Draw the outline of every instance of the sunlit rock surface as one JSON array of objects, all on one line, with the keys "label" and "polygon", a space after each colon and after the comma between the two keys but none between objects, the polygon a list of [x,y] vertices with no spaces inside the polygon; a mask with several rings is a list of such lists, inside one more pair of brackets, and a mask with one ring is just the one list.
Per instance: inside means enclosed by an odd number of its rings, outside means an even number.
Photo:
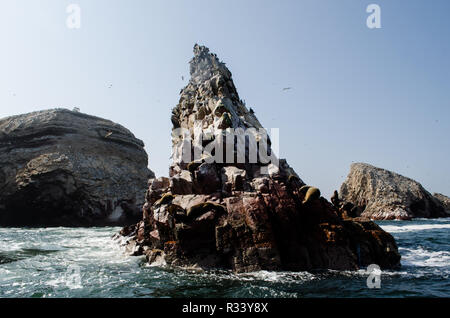
[{"label": "sunlit rock surface", "polygon": [[121,225],[130,224],[140,218],[140,210],[145,199],[145,190],[148,178],[154,175],[147,167],[148,158],[142,141],[135,138],[131,132],[123,127],[108,120],[65,109],[52,109],[0,119],[0,225],[17,226],[68,226]]},{"label": "sunlit rock surface", "polygon": [[345,182],[342,184],[339,195],[343,201],[349,202],[358,208],[361,216],[376,220],[408,220],[412,218],[436,218],[448,216],[442,203],[427,191],[423,188],[421,184],[411,179],[390,171],[372,166],[364,163],[356,163],[351,165],[350,171]]}]

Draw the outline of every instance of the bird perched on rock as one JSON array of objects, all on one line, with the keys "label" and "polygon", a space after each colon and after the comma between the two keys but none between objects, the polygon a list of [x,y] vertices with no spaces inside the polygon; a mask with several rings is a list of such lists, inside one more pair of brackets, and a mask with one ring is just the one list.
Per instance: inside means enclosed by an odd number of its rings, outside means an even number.
[{"label": "bird perched on rock", "polygon": [[105,135],[105,139],[106,138],[110,137],[113,133],[110,131]]},{"label": "bird perched on rock", "polygon": [[75,112],[80,112],[80,108],[76,107],[74,107],[72,111]]}]

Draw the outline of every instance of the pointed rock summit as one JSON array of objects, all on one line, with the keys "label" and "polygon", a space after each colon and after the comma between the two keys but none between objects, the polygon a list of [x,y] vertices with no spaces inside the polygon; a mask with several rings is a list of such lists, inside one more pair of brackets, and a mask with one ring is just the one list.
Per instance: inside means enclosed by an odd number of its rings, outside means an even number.
[{"label": "pointed rock summit", "polygon": [[359,219],[343,219],[336,208],[320,195],[320,190],[305,184],[285,160],[278,159],[274,151],[276,138],[269,138],[256,117],[239,97],[233,82],[231,73],[224,64],[204,46],[194,45],[194,57],[190,63],[191,80],[182,91],[178,105],[173,109],[171,118],[173,125],[172,136],[173,158],[168,177],[150,179],[143,212],[143,220],[136,225],[122,229],[121,235],[127,237],[127,249],[134,255],[146,255],[148,263],[165,264],[185,267],[216,268],[231,269],[236,272],[263,270],[354,269],[376,263],[383,268],[399,267],[400,258],[394,238],[371,221]]}]

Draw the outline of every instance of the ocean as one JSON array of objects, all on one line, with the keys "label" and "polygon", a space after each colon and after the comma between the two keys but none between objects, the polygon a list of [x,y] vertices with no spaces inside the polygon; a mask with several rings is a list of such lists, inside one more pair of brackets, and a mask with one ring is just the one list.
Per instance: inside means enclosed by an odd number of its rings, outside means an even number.
[{"label": "ocean", "polygon": [[381,221],[376,223],[395,237],[402,257],[402,269],[382,271],[380,288],[367,288],[368,274],[366,270],[352,271],[280,272],[263,271],[243,274],[235,274],[228,271],[214,271],[202,272],[146,265],[145,258],[127,256],[117,242],[110,238],[121,229],[116,227],[96,228],[0,228],[0,297],[43,297],[47,298],[74,297],[152,297],[214,297],[218,298],[251,297],[289,298],[304,297],[450,297],[450,218],[433,220],[419,219],[411,221]]}]

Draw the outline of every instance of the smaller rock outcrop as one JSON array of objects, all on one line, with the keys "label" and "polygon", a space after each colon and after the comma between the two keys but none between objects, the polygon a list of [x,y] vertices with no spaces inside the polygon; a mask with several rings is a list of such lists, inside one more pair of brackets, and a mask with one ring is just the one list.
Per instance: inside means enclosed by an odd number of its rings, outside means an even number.
[{"label": "smaller rock outcrop", "polygon": [[148,158],[142,141],[138,139],[127,129],[108,120],[65,109],[51,109],[0,119],[0,226],[73,226],[126,225],[139,220],[140,210],[145,198],[145,190],[148,178],[155,176],[147,167]]},{"label": "smaller rock outcrop", "polygon": [[347,211],[354,216],[361,216],[376,220],[409,220],[413,218],[436,218],[448,216],[442,203],[427,191],[423,187],[421,184],[411,179],[390,171],[372,166],[364,163],[356,163],[351,165],[350,172],[346,180],[342,185],[339,193],[341,202],[340,204],[343,210]]},{"label": "smaller rock outcrop", "polygon": [[443,206],[446,211],[448,217],[450,217],[450,199],[449,197],[439,193],[434,193],[433,195]]}]

